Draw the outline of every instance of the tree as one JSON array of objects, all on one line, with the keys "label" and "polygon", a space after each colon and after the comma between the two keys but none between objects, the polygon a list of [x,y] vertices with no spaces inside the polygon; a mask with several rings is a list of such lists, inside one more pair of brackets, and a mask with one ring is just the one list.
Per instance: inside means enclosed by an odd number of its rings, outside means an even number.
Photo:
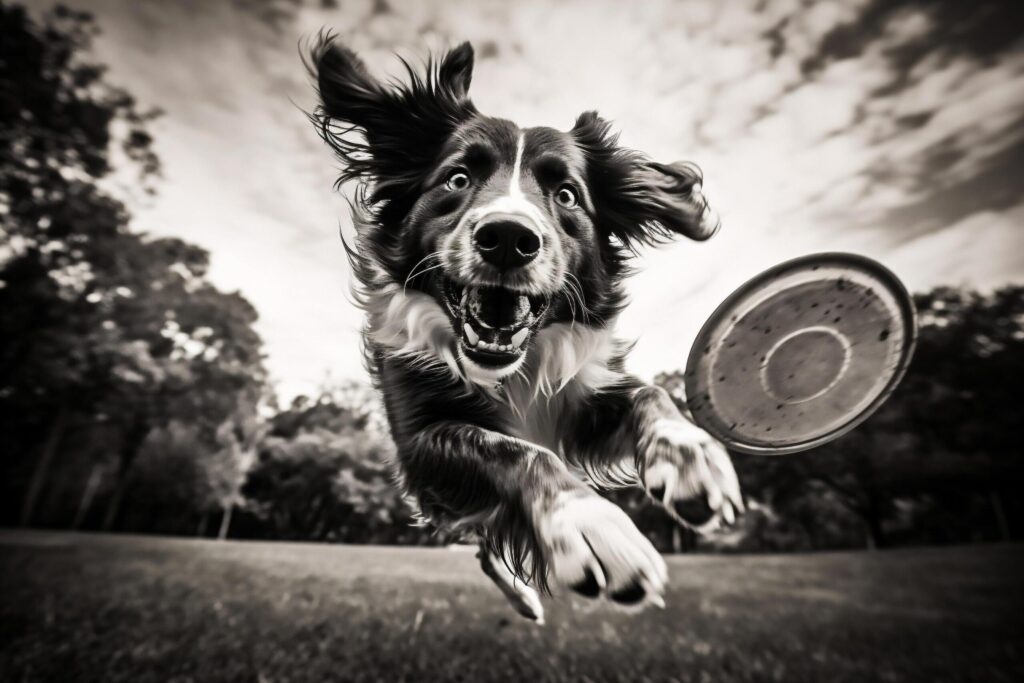
[{"label": "tree", "polygon": [[[126,93],[103,82],[103,68],[78,59],[95,31],[87,15],[58,7],[36,25],[22,7],[0,5],[0,131],[0,331],[0,400],[6,417],[3,426],[10,443],[21,451],[36,446],[38,455],[21,509],[22,521],[28,521],[64,433],[73,420],[74,404],[88,373],[90,339],[98,331],[84,289],[97,276],[91,264],[104,244],[125,230],[126,216],[123,205],[100,191],[96,183],[110,172],[113,147],[137,168],[144,182],[159,170],[144,127],[153,114],[140,112]],[[123,132],[117,138],[111,131],[116,127]]]},{"label": "tree", "polygon": [[85,430],[99,424],[114,425],[117,438],[107,445],[117,453],[113,487],[107,496],[106,527],[115,525],[133,466],[149,433],[177,421],[193,424],[205,454],[219,451],[215,436],[226,420],[238,425],[250,423],[265,389],[260,341],[253,328],[257,312],[241,295],[221,293],[206,280],[208,256],[204,250],[176,239],[154,239],[131,231],[127,206],[104,191],[101,184],[118,162],[135,167],[141,186],[149,192],[160,168],[145,127],[156,113],[140,112],[131,96],[103,80],[104,69],[85,58],[95,28],[88,14],[59,7],[35,23],[22,8],[0,4],[0,160],[0,426],[15,455],[4,462],[9,486],[23,490],[18,518],[30,524],[70,428]]},{"label": "tree", "polygon": [[412,517],[393,484],[389,463],[392,446],[385,433],[374,426],[377,408],[365,390],[354,391],[349,387],[325,392],[316,402],[301,398],[272,419],[269,431],[259,446],[256,462],[249,471],[243,490],[249,510],[261,520],[265,533],[275,538],[372,542],[425,542],[432,539],[426,531],[413,525]]},{"label": "tree", "polygon": [[124,355],[114,357],[98,386],[103,387],[100,403],[108,414],[118,414],[125,437],[120,452],[117,482],[109,501],[104,527],[114,528],[133,463],[149,431],[175,420],[194,424],[208,454],[223,449],[216,436],[227,420],[241,435],[253,419],[264,390],[265,374],[262,363],[261,342],[252,327],[257,317],[255,310],[241,295],[221,293],[205,280],[208,261],[205,252],[175,240],[140,241],[138,251],[121,251],[126,267],[121,278],[120,295],[110,300],[104,324],[128,340],[134,353],[128,364]]}]

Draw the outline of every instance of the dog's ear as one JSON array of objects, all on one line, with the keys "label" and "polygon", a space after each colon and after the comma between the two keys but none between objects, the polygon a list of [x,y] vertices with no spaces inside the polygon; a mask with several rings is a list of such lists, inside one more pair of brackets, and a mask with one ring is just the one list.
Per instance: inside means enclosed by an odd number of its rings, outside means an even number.
[{"label": "dog's ear", "polygon": [[597,228],[615,237],[627,247],[634,248],[640,243],[655,244],[677,235],[700,241],[710,238],[720,227],[718,216],[710,208],[702,193],[702,174],[697,166],[687,162],[664,164],[653,162],[641,153],[618,145],[618,137],[611,132],[611,125],[592,111],[579,116],[571,133],[586,156],[588,171],[588,183],[597,211]]},{"label": "dog's ear", "polygon": [[321,109],[324,116],[368,131],[377,127],[377,122],[390,108],[389,97],[378,81],[368,71],[362,60],[353,52],[326,35],[322,35],[312,50],[309,67],[317,81],[317,87],[321,100]]},{"label": "dog's ear", "polygon": [[312,117],[322,136],[332,147],[344,164],[340,181],[356,179],[372,183],[371,203],[388,202],[390,212],[399,214],[408,206],[421,178],[437,157],[448,136],[477,110],[468,97],[473,65],[473,50],[467,42],[447,53],[440,61],[428,61],[423,75],[406,62],[407,82],[383,84],[372,75],[357,55],[329,35],[321,34],[309,52],[307,65],[317,84],[321,105]]},{"label": "dog's ear", "polygon": [[474,51],[470,43],[464,42],[447,53],[441,61],[438,71],[438,80],[440,85],[448,90],[454,98],[461,100],[467,98],[471,82],[474,62]]}]

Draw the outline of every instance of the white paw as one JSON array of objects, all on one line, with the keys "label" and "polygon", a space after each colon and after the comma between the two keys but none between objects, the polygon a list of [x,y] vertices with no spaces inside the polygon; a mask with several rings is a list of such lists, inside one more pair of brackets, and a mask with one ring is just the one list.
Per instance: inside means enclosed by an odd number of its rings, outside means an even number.
[{"label": "white paw", "polygon": [[603,594],[613,601],[627,605],[649,602],[664,607],[663,595],[667,578],[667,569],[659,553],[619,507],[593,493],[582,494],[574,492],[561,494],[553,508],[539,519],[538,532],[548,561],[550,576],[556,581],[587,597],[596,597]]},{"label": "white paw", "polygon": [[653,423],[650,433],[640,444],[645,465],[643,479],[649,495],[664,506],[673,516],[686,525],[702,531],[710,530],[722,522],[730,525],[744,509],[737,476],[725,448],[705,431],[685,420],[664,418]]}]

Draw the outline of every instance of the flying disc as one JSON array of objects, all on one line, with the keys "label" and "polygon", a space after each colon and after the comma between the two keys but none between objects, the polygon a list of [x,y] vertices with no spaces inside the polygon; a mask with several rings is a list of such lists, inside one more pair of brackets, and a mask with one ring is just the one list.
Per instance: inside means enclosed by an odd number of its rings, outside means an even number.
[{"label": "flying disc", "polygon": [[916,321],[912,299],[896,276],[881,264],[860,255],[824,252],[787,261],[749,280],[723,302],[701,329],[689,354],[685,379],[688,406],[696,422],[731,449],[754,454],[781,455],[810,449],[839,437],[869,417],[894,390],[910,362],[916,338]]}]

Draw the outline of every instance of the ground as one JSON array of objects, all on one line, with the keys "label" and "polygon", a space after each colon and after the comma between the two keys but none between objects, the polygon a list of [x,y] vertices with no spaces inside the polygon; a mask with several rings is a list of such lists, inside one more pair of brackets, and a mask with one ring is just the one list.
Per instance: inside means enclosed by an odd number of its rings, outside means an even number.
[{"label": "ground", "polygon": [[516,617],[479,571],[472,553],[449,550],[203,541],[146,537],[54,534],[0,531],[0,681],[468,681],[855,681],[1024,681],[1024,589],[1021,545],[777,556],[682,556],[669,559],[671,580],[666,609],[630,613],[579,598],[548,601],[548,625],[538,626]]}]

